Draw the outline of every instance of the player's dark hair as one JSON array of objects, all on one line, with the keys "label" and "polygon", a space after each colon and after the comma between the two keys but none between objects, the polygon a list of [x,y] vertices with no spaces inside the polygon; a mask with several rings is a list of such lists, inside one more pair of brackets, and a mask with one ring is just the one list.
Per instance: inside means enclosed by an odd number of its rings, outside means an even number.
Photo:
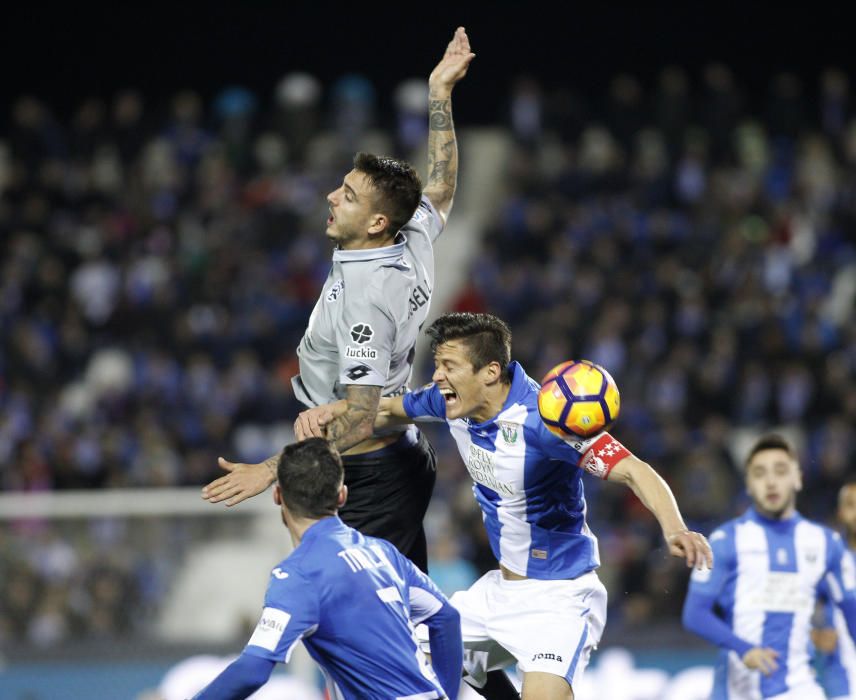
[{"label": "player's dark hair", "polygon": [[744,464],[744,468],[748,467],[754,456],[758,453],[765,450],[776,449],[781,450],[787,453],[789,457],[796,461],[797,457],[796,451],[792,444],[785,438],[781,435],[776,433],[770,433],[762,435],[754,444],[747,455]]},{"label": "player's dark hair", "polygon": [[354,169],[362,173],[368,178],[379,197],[379,204],[383,212],[390,220],[389,233],[393,235],[410,220],[419,204],[422,191],[422,184],[418,174],[412,166],[405,162],[397,159],[360,152],[356,154],[353,161]]},{"label": "player's dark hair", "polygon": [[438,317],[425,332],[431,339],[431,352],[435,353],[439,345],[454,340],[464,340],[468,350],[468,358],[476,371],[494,361],[500,365],[503,382],[509,383],[508,367],[510,360],[512,334],[507,324],[496,316],[487,313],[451,312]]},{"label": "player's dark hair", "polygon": [[281,490],[284,503],[295,516],[314,518],[333,515],[337,512],[338,494],[343,481],[344,471],[340,455],[333,445],[321,438],[312,438],[285,446],[280,455],[277,467],[277,479]]}]

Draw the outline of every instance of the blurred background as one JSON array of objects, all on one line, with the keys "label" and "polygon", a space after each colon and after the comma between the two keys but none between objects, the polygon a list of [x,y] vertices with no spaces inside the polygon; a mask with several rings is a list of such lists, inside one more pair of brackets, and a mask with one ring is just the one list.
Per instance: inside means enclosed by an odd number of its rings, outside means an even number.
[{"label": "blurred background", "polygon": [[[291,7],[254,1],[240,5],[118,8],[105,13],[22,7],[5,47],[0,129],[0,696],[4,698],[181,698],[194,693],[174,677],[216,674],[227,655],[239,653],[256,621],[269,570],[288,550],[287,535],[267,494],[229,510],[201,502],[198,488],[218,475],[217,456],[257,462],[292,439],[291,424],[300,407],[290,390],[296,347],[330,264],[325,195],[337,186],[357,149],[405,157],[425,172],[427,77],[457,25],[466,25],[477,59],[453,98],[462,161],[455,208],[437,251],[437,281],[431,317],[450,309],[494,312],[511,323],[515,355],[536,379],[562,359],[587,358],[608,367],[620,387],[624,406],[613,433],[668,480],[691,527],[707,532],[746,507],[739,464],[749,441],[773,427],[797,442],[806,474],[800,511],[832,525],[837,488],[852,474],[856,448],[856,122],[853,48],[837,10],[820,2],[801,8],[751,6],[560,7],[532,2],[371,8],[323,2]],[[648,700],[703,697],[715,651],[680,630],[679,619],[688,574],[664,552],[656,522],[627,489],[585,479],[591,527],[601,540],[602,577],[610,592],[609,623],[581,699]],[[432,576],[448,593],[465,587],[494,565],[463,464],[445,431],[428,428],[441,462],[428,524]],[[298,657],[274,697],[313,697],[318,680],[308,660]],[[413,386],[427,382],[432,367],[423,349],[414,369]]]}]

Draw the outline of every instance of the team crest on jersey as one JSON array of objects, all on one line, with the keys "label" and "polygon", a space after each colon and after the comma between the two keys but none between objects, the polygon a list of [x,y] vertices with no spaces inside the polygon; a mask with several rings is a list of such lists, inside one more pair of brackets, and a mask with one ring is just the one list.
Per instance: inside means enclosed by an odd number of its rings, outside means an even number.
[{"label": "team crest on jersey", "polygon": [[359,345],[363,345],[367,343],[372,339],[374,332],[370,324],[362,322],[351,326],[350,330],[350,334],[354,342]]},{"label": "team crest on jersey", "polygon": [[326,296],[326,302],[333,302],[337,300],[344,288],[344,282],[342,279],[338,279],[329,290]]},{"label": "team crest on jersey", "polygon": [[511,423],[502,421],[497,421],[503,438],[506,444],[511,445],[516,444],[518,437],[518,431],[519,425],[515,423]]}]

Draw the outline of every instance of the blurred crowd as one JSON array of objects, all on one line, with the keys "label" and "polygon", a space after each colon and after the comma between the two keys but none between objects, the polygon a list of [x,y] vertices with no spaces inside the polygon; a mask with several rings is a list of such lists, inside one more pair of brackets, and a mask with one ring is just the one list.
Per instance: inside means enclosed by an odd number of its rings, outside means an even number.
[{"label": "blurred crowd", "polygon": [[[613,432],[669,481],[690,524],[706,532],[744,506],[734,436],[740,432],[785,425],[798,439],[807,475],[801,510],[825,520],[856,451],[852,428],[856,418],[856,130],[848,76],[831,68],[810,85],[790,73],[771,77],[766,95],[746,94],[727,66],[712,63],[698,76],[667,67],[651,86],[619,74],[600,95],[584,95],[522,77],[511,88],[506,124],[514,146],[481,248],[455,308],[496,312],[513,326],[515,356],[536,378],[561,360],[587,357],[608,367],[622,389],[622,415]],[[251,462],[268,456],[289,436],[288,427],[300,407],[290,391],[297,345],[328,268],[331,252],[322,231],[327,193],[337,185],[358,148],[418,159],[425,142],[427,96],[421,83],[403,83],[381,130],[374,86],[362,76],[347,76],[325,89],[308,74],[285,76],[269,102],[240,87],[226,89],[208,104],[195,92],[180,93],[164,107],[131,90],[111,100],[87,99],[65,120],[33,96],[14,101],[0,148],[0,490],[7,492],[94,488],[200,485],[217,476],[218,454]],[[154,610],[168,589],[170,555],[116,537],[87,557],[49,524],[0,531],[0,640],[49,645],[80,636],[123,635],[135,627],[128,608]],[[599,538],[613,621],[630,628],[678,616],[686,574],[663,553],[656,524],[628,491],[586,479],[590,521]],[[448,591],[460,589],[494,564],[469,489],[471,484],[447,434],[430,431],[442,463],[429,525],[434,575]],[[51,567],[64,571],[65,593],[53,590]]]}]

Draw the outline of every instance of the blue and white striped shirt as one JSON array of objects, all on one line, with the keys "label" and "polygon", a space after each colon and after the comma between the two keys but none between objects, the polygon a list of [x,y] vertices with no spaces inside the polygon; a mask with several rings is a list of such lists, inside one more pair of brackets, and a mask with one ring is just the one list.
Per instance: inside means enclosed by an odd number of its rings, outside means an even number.
[{"label": "blue and white striped shirt", "polygon": [[[597,539],[588,527],[580,461],[594,440],[567,443],[546,429],[539,415],[537,404],[539,385],[527,375],[517,362],[508,365],[512,379],[508,395],[501,412],[481,424],[465,418],[446,421],[474,483],[473,491],[482,511],[492,551],[499,562],[512,572],[536,579],[556,579],[575,578],[600,566]],[[404,396],[404,409],[410,417],[446,417],[445,399],[434,383]],[[625,449],[608,435],[607,449]]]},{"label": "blue and white striped shirt", "polygon": [[[711,534],[710,541],[714,556],[713,570],[694,570],[684,609],[684,624],[690,630],[722,647],[716,668],[712,700],[758,700],[801,689],[817,688],[812,668],[811,621],[820,589],[826,588],[835,604],[844,612],[851,630],[856,628],[856,573],[838,534],[797,514],[785,520],[769,520],[751,508],[742,516],[726,523]],[[778,652],[778,669],[768,676],[747,668],[742,661],[743,655],[752,647],[770,647]]]},{"label": "blue and white striped shirt", "polygon": [[[856,698],[856,645],[848,629],[845,617],[839,608],[830,602],[825,603],[825,612],[827,616],[827,624],[833,627],[837,634],[837,646],[834,652],[827,654],[823,654],[820,660],[820,678],[821,684],[828,698]],[[856,552],[849,550],[845,554],[850,560],[850,566],[856,571]],[[828,591],[824,591],[827,602],[831,597]]]}]

